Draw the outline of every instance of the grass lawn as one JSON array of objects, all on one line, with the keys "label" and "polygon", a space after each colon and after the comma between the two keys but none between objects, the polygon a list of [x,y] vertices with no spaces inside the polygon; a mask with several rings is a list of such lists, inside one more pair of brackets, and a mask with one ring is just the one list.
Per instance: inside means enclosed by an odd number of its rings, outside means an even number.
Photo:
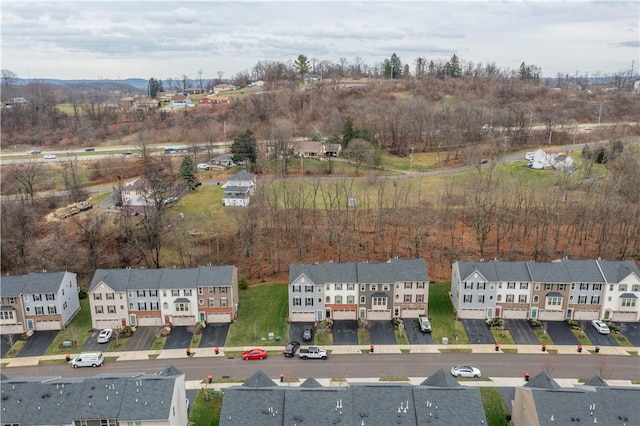
[{"label": "grass lawn", "polygon": [[26,340],[22,340],[18,339],[14,343],[10,349],[4,357],[5,358],[16,358],[16,357],[22,349],[26,343]]},{"label": "grass lawn", "polygon": [[534,329],[534,333],[538,339],[541,344],[545,344],[549,345],[554,343],[548,333],[546,333],[546,331],[542,329]]},{"label": "grass lawn", "polygon": [[106,348],[104,352],[118,352],[126,350],[128,344],[131,338],[132,337],[118,337],[117,339],[113,338]]},{"label": "grass lawn", "polygon": [[573,334],[575,335],[580,345],[591,345],[591,342],[584,332],[582,330],[578,330],[572,329]]},{"label": "grass lawn", "polygon": [[507,416],[509,413],[502,397],[498,389],[491,387],[479,387],[487,421],[488,426],[501,426],[508,425]]},{"label": "grass lawn", "polygon": [[[60,331],[46,351],[44,355],[52,355],[63,354],[80,348],[90,336],[92,327],[90,306],[88,297],[80,300],[80,310],[65,329]],[[70,341],[68,340],[76,341],[76,348],[59,348],[63,341]]]},{"label": "grass lawn", "polygon": [[634,346],[624,335],[620,334],[614,334],[613,336],[620,346],[627,347],[632,347]]},{"label": "grass lawn", "polygon": [[[441,342],[442,337],[447,337],[450,343],[466,344],[470,343],[461,321],[456,320],[448,294],[450,287],[450,283],[437,283],[429,285],[429,299],[428,303],[429,309],[429,316],[431,320],[433,340],[437,343]],[[458,337],[457,343],[455,338],[456,334]]]},{"label": "grass lawn", "polygon": [[189,419],[191,424],[199,426],[215,426],[219,425],[219,422],[222,405],[223,395],[214,395],[212,390],[207,390],[205,391],[198,391],[190,411]]},{"label": "grass lawn", "polygon": [[316,345],[320,346],[320,347],[333,345],[333,334],[331,333],[316,333],[315,336],[315,341]]},{"label": "grass lawn", "polygon": [[200,344],[202,335],[200,334],[193,334],[190,344],[189,348],[198,348]]},{"label": "grass lawn", "polygon": [[361,345],[371,345],[370,334],[368,330],[358,330],[357,335],[358,333],[358,344]]},{"label": "grass lawn", "polygon": [[[264,346],[283,346],[288,334],[288,325],[285,320],[288,315],[288,287],[286,283],[269,283],[252,286],[246,290],[240,290],[240,296],[237,321],[230,326],[225,346],[253,346],[257,344]],[[277,337],[281,337],[281,341],[267,341],[268,334],[272,332]]]},{"label": "grass lawn", "polygon": [[160,337],[155,337],[150,349],[151,350],[161,350],[163,349],[167,339],[167,337],[162,337],[158,336]]},{"label": "grass lawn", "polygon": [[496,342],[502,345],[503,344],[515,344],[515,341],[514,341],[512,336],[509,331],[510,330],[506,330],[492,329],[491,332]]},{"label": "grass lawn", "polygon": [[405,330],[394,330],[396,340],[397,344],[402,345],[409,345],[409,341]]}]

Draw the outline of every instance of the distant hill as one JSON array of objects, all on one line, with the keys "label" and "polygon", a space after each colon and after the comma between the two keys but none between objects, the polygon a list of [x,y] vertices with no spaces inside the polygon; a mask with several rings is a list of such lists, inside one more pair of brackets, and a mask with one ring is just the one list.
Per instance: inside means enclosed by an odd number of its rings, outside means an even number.
[{"label": "distant hill", "polygon": [[83,79],[79,80],[47,79],[27,79],[17,78],[14,83],[17,85],[26,85],[33,82],[38,82],[60,86],[70,86],[68,85],[76,86],[80,85],[93,86],[120,86],[125,85],[130,86],[138,90],[146,90],[147,88],[148,80],[139,78],[133,78],[117,80],[107,79]]}]

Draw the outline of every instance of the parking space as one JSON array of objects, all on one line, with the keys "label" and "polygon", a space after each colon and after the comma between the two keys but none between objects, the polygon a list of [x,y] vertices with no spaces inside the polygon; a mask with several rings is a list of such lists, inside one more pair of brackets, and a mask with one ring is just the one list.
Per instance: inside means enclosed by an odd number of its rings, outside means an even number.
[{"label": "parking space", "polygon": [[368,328],[370,336],[370,340],[372,344],[377,345],[396,345],[397,343],[394,331],[392,322],[388,320],[384,320],[380,321],[369,321]]},{"label": "parking space", "polygon": [[200,347],[223,347],[225,344],[230,325],[229,323],[209,323],[206,327],[203,332],[201,338]]},{"label": "parking space", "polygon": [[333,341],[334,345],[358,345],[357,326],[357,320],[336,320],[333,324]]},{"label": "parking space", "polygon": [[620,346],[616,340],[613,335],[609,334],[608,335],[600,334],[592,325],[590,321],[586,321],[582,323],[586,335],[589,339],[593,345],[600,346]]},{"label": "parking space", "polygon": [[425,333],[421,331],[419,324],[416,318],[404,318],[403,321],[405,331],[410,344],[435,344],[431,333]]},{"label": "parking space", "polygon": [[505,325],[509,331],[513,339],[516,344],[529,345],[536,345],[540,344],[540,343],[528,321],[523,319],[505,319]]},{"label": "parking space", "polygon": [[632,343],[634,347],[640,347],[640,323],[624,322],[626,323],[614,323],[623,328],[623,335]]},{"label": "parking space", "polygon": [[161,327],[153,326],[138,326],[132,336],[131,336],[127,345],[127,350],[132,351],[149,350],[153,343],[156,336],[160,333]]},{"label": "parking space", "polygon": [[[101,344],[97,342],[97,337],[101,330],[93,330],[90,336],[85,343],[81,348],[81,352],[100,351],[105,350],[108,345],[105,343]],[[115,337],[112,336],[112,340],[115,340]]]},{"label": "parking space", "polygon": [[554,344],[559,345],[577,345],[578,341],[576,337],[573,333],[570,326],[566,322],[562,321],[546,321],[546,329]]},{"label": "parking space", "polygon": [[492,334],[489,327],[484,320],[480,319],[462,319],[462,322],[469,339],[469,343],[474,344],[494,344],[495,340]]},{"label": "parking space", "polygon": [[4,358],[11,348],[13,344],[19,340],[20,336],[19,334],[4,334],[0,336],[0,358]]},{"label": "parking space", "polygon": [[[303,343],[302,332],[302,328],[305,326],[310,326],[314,327],[314,322],[291,322],[289,329],[289,337],[288,341],[293,341],[291,340],[297,341]],[[312,342],[304,342],[307,343],[314,343]],[[315,334],[314,339],[315,341]],[[334,326],[335,328],[335,323]]]},{"label": "parking space", "polygon": [[191,340],[193,335],[188,330],[188,326],[174,326],[171,331],[165,343],[164,349],[175,349],[186,348],[190,346]]},{"label": "parking space", "polygon": [[17,356],[19,357],[42,356],[53,341],[59,332],[59,330],[49,330],[47,331],[37,331],[33,333]]}]

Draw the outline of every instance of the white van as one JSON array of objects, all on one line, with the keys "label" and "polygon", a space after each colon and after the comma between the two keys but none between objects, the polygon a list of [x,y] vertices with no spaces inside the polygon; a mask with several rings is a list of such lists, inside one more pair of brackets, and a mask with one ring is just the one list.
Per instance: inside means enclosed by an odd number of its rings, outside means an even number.
[{"label": "white van", "polygon": [[99,352],[93,352],[89,353],[82,353],[77,357],[73,359],[71,364],[73,368],[84,367],[97,367],[103,365],[104,361],[103,353]]}]

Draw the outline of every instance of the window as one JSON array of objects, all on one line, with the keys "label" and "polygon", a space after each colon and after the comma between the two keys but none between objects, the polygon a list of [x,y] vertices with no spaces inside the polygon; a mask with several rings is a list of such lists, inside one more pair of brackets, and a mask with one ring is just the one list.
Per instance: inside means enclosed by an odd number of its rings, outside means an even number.
[{"label": "window", "polygon": [[621,306],[624,307],[635,307],[636,305],[636,299],[626,298],[622,299],[621,300]]},{"label": "window", "polygon": [[600,296],[592,296],[591,299],[591,304],[600,304]]},{"label": "window", "polygon": [[330,303],[330,296],[327,295],[325,299],[325,303],[328,303],[326,304]]},{"label": "window", "polygon": [[45,296],[46,300],[49,301],[54,301],[55,299],[55,294],[53,293],[47,293]]},{"label": "window", "polygon": [[[602,289],[602,284],[593,284],[593,290],[596,291],[601,291]],[[640,291],[640,286],[638,286],[639,288]]]},{"label": "window", "polygon": [[185,289],[183,290],[184,296],[192,296],[192,289]]},{"label": "window", "polygon": [[8,299],[8,303],[11,304],[15,304],[16,302],[16,301],[15,297],[9,297]]},{"label": "window", "polygon": [[94,293],[94,300],[102,300],[102,294],[100,293]]},{"label": "window", "polygon": [[416,297],[416,303],[424,303],[424,295],[422,294],[417,294]]},{"label": "window", "polygon": [[347,303],[350,304],[354,304],[355,302],[355,296],[351,295],[348,295],[347,298]]},{"label": "window", "polygon": [[580,295],[578,298],[578,304],[586,304],[587,298],[587,296],[585,295]]},{"label": "window", "polygon": [[361,284],[360,287],[360,291],[364,291],[362,292],[366,291],[366,286],[365,284]]},{"label": "window", "polygon": [[537,290],[540,290],[540,283],[535,283],[534,287],[536,291]]},{"label": "window", "polygon": [[614,286],[615,285],[611,284],[609,290],[610,291],[614,291]]},{"label": "window", "polygon": [[35,314],[38,315],[43,315],[44,313],[44,308],[41,306],[36,306],[35,309]]},{"label": "window", "polygon": [[311,285],[305,285],[305,292],[310,293],[308,292],[313,292],[313,286]]},{"label": "window", "polygon": [[335,298],[335,303],[338,304],[342,304],[342,295],[336,295]]},{"label": "window", "polygon": [[115,419],[102,419],[100,422],[100,426],[117,426],[117,420]]},{"label": "window", "polygon": [[507,294],[506,297],[506,303],[513,303],[515,298],[514,295],[515,294]]},{"label": "window", "polygon": [[561,306],[562,302],[562,298],[560,297],[548,297],[547,300],[547,305],[552,306]]},{"label": "window", "polygon": [[301,298],[297,297],[298,298],[293,298],[293,306],[299,306],[303,305],[301,303]]},{"label": "window", "polygon": [[382,307],[386,307],[387,305],[387,298],[385,297],[373,297],[372,300],[372,304],[375,308],[375,306]]},{"label": "window", "polygon": [[102,314],[103,312],[103,306],[99,305],[97,305],[93,308],[95,309],[95,313],[98,314]]},{"label": "window", "polygon": [[211,294],[215,294],[215,287],[208,287],[208,293]]},{"label": "window", "polygon": [[127,426],[142,426],[142,422],[140,421],[128,421],[127,424]]},{"label": "window", "polygon": [[198,294],[201,295],[205,292],[204,291],[203,287],[198,287]]},{"label": "window", "polygon": [[63,301],[63,310],[66,310],[68,305],[67,304],[66,300],[64,303]]},{"label": "window", "polygon": [[521,294],[518,299],[518,303],[527,303],[527,295],[525,294]]},{"label": "window", "polygon": [[[566,284],[557,284],[556,286],[558,291],[564,291],[566,286]],[[572,285],[573,287],[573,284]]]},{"label": "window", "polygon": [[[128,292],[128,296],[129,298],[133,298],[133,291],[129,290]],[[166,294],[165,295],[166,297]]]},{"label": "window", "polygon": [[42,299],[42,298],[41,294],[34,294],[33,296],[33,300],[36,301],[41,301]]},{"label": "window", "polygon": [[307,297],[309,298],[305,298],[305,306],[311,306],[315,305],[313,303],[313,298],[311,297]]},{"label": "window", "polygon": [[366,304],[366,297],[364,296],[360,296],[360,304]]},{"label": "window", "polygon": [[106,300],[115,300],[115,294],[110,292],[111,293],[106,293]]},{"label": "window", "polygon": [[164,302],[163,305],[163,309],[166,310],[170,307],[169,306],[168,302]]},{"label": "window", "polygon": [[383,284],[382,286],[382,290],[385,291],[389,291],[390,287],[389,288],[389,284]]},{"label": "window", "polygon": [[335,290],[338,291],[342,291],[343,285],[341,284],[335,284]]},{"label": "window", "polygon": [[107,305],[107,312],[110,314],[115,314],[116,312],[116,306],[114,305]]},{"label": "window", "polygon": [[0,311],[0,319],[3,320],[13,320],[14,318],[13,311]]},{"label": "window", "polygon": [[640,292],[640,285],[638,284],[634,284],[636,285],[632,285],[632,287],[631,291],[634,292]]},{"label": "window", "polygon": [[373,291],[377,291],[377,285],[375,284],[371,284],[370,286],[370,290]]},{"label": "window", "polygon": [[[480,290],[481,288],[482,290],[486,289],[486,283],[482,282],[484,283],[477,283],[477,287],[476,288]],[[515,283],[514,284],[515,286]]]},{"label": "window", "polygon": [[213,298],[208,298],[208,307],[215,307],[215,299]]},{"label": "window", "polygon": [[[134,303],[130,302],[132,303],[129,303],[129,310],[134,310]],[[166,306],[166,303],[165,304]]]},{"label": "window", "polygon": [[137,297],[144,297],[145,295],[145,290],[137,290]]},{"label": "window", "polygon": [[301,286],[299,285],[293,285],[292,288],[292,292],[301,292]]},{"label": "window", "polygon": [[498,293],[496,301],[499,302],[503,301],[502,300],[502,296],[503,295],[499,294]]},{"label": "window", "polygon": [[545,290],[547,291],[552,290],[552,286],[554,285],[548,283],[546,284],[545,285]]},{"label": "window", "polygon": [[580,283],[580,290],[588,290],[588,284],[586,283]]},{"label": "window", "polygon": [[407,289],[412,289],[413,287],[413,283],[411,282],[405,282],[404,284],[404,288]]},{"label": "window", "polygon": [[23,296],[23,300],[26,302],[30,301],[29,300],[29,298],[27,294],[24,294]]},{"label": "window", "polygon": [[472,301],[472,295],[470,294],[465,294],[464,297],[464,303],[471,303]]},{"label": "window", "polygon": [[138,302],[138,310],[142,311],[147,310],[147,306],[146,302]]},{"label": "window", "polygon": [[464,288],[467,289],[472,289],[473,287],[473,283],[469,282],[465,282],[464,284]]},{"label": "window", "polygon": [[538,303],[539,301],[539,296],[537,295],[536,294],[533,298],[533,303]]},{"label": "window", "polygon": [[619,291],[623,292],[626,291],[627,291],[627,285],[625,284],[619,284]]},{"label": "window", "polygon": [[149,296],[153,297],[157,297],[158,293],[158,291],[156,290],[149,290]]},{"label": "window", "polygon": [[404,297],[404,302],[407,303],[411,303],[412,299],[412,295],[410,294],[405,294]]},{"label": "window", "polygon": [[227,304],[227,298],[221,298],[221,307],[225,307],[229,306]]},{"label": "window", "polygon": [[529,286],[529,283],[523,282],[521,282],[519,288],[523,290],[528,290]]},{"label": "window", "polygon": [[189,310],[189,303],[185,302],[180,302],[175,304],[175,310],[178,312],[185,312]]},{"label": "window", "polygon": [[507,285],[507,289],[515,289],[516,287],[516,283],[514,282],[508,282]]},{"label": "window", "polygon": [[171,290],[171,295],[176,297],[179,296],[179,290]]},{"label": "window", "polygon": [[479,296],[478,294],[478,303],[484,303],[485,301],[485,296],[484,294],[480,294]]},{"label": "window", "polygon": [[220,287],[220,294],[226,294],[227,292],[227,287]]},{"label": "window", "polygon": [[347,284],[347,290],[349,291],[353,291],[355,290],[355,286],[352,282],[351,284]]}]

